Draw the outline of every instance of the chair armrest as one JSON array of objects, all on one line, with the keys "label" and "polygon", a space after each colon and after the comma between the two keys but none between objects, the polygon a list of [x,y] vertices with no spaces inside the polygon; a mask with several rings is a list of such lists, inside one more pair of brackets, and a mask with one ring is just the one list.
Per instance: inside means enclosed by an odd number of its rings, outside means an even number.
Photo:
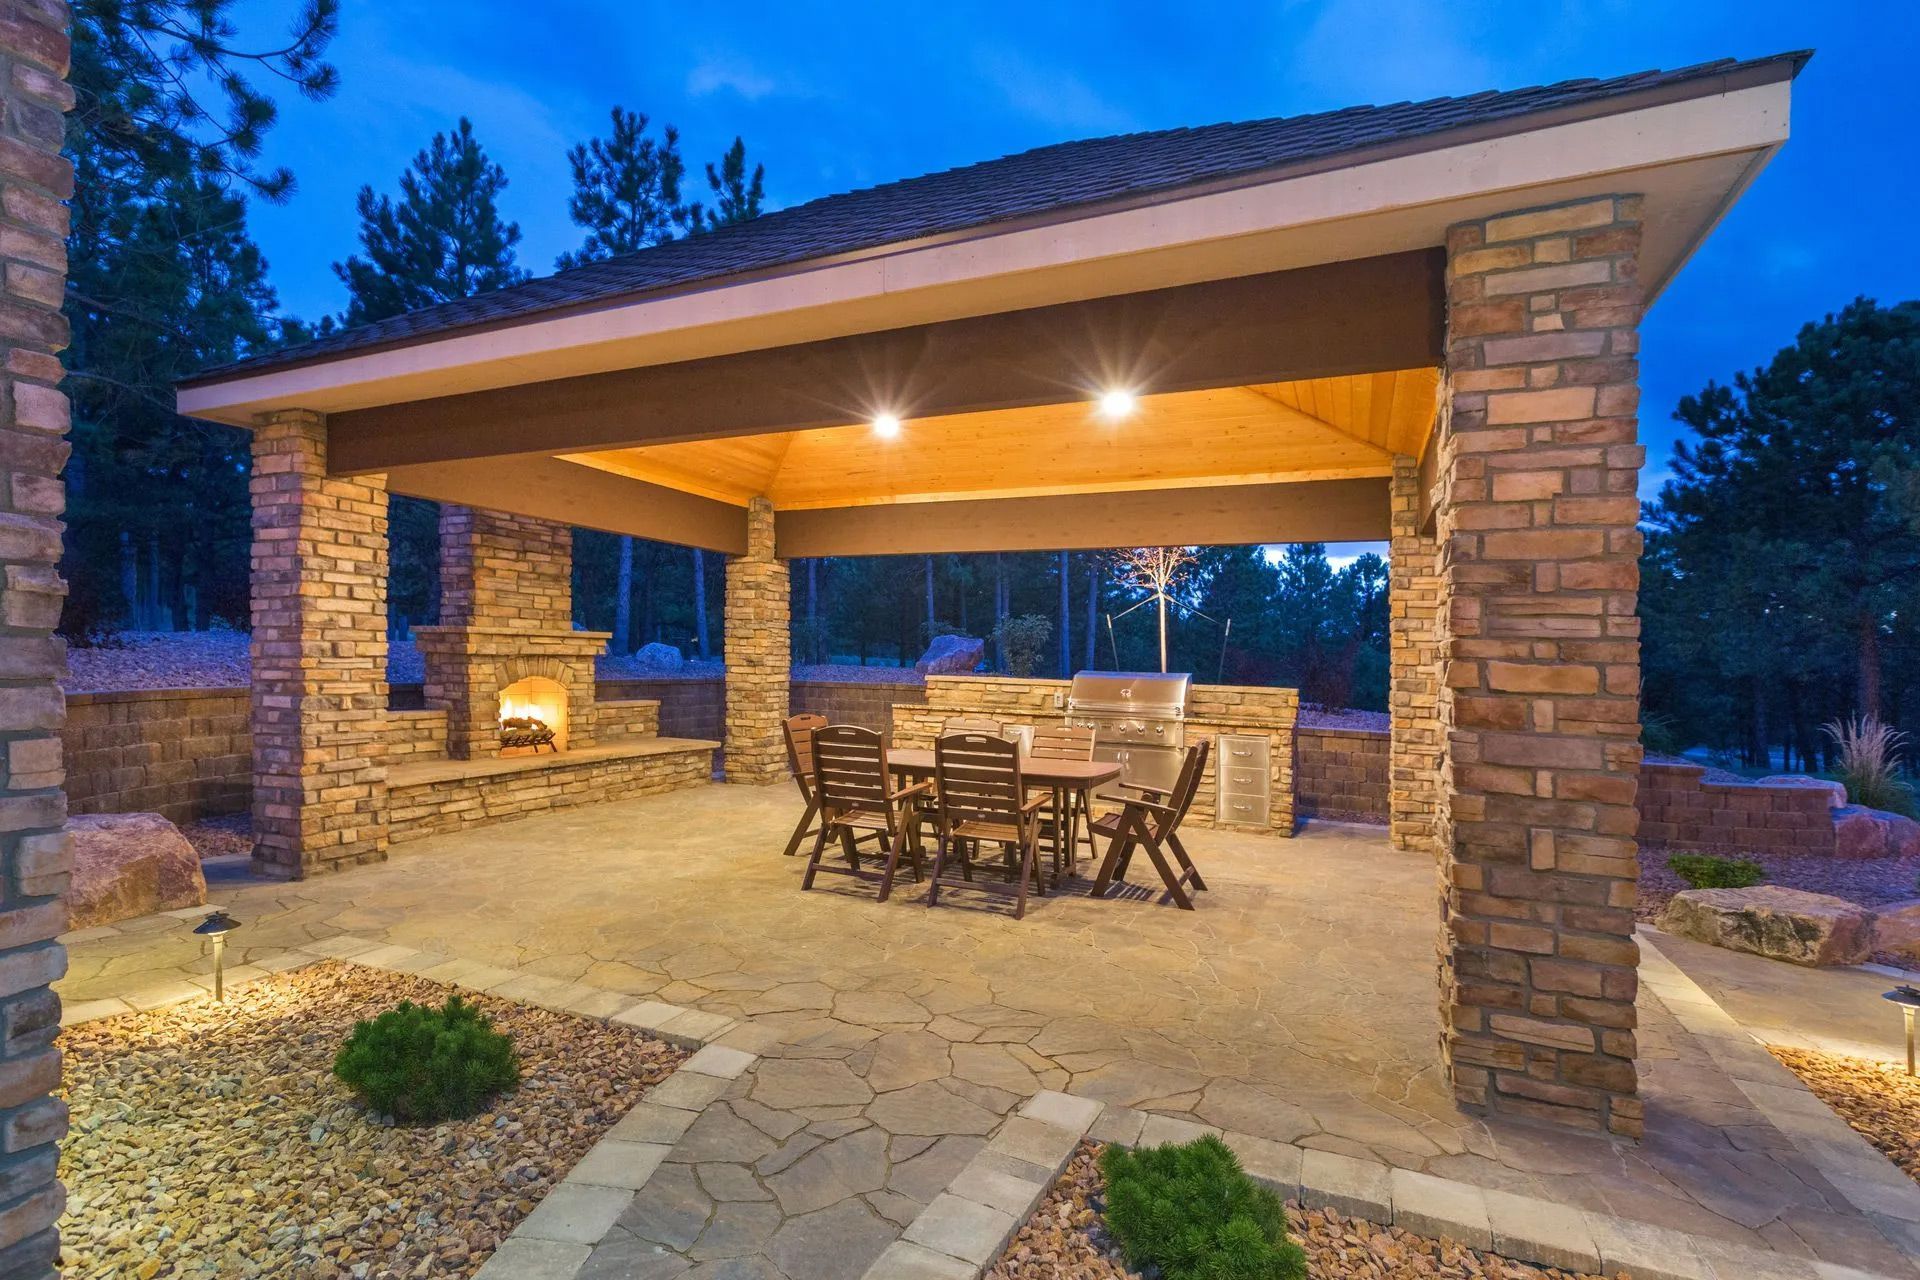
[{"label": "chair armrest", "polygon": [[929,779],[914,784],[903,789],[890,793],[889,800],[894,802],[915,797],[924,793],[931,793],[935,784]]},{"label": "chair armrest", "polygon": [[1165,796],[1171,794],[1171,789],[1167,788],[1150,787],[1143,784],[1120,782],[1116,784],[1120,788],[1139,792],[1146,796]]},{"label": "chair armrest", "polygon": [[1031,813],[1051,802],[1051,793],[1049,791],[1029,798],[1022,803],[1021,810],[1022,814]]},{"label": "chair armrest", "polygon": [[1126,807],[1139,809],[1154,813],[1171,820],[1176,811],[1171,807],[1143,799],[1133,798],[1123,798],[1122,802]]}]

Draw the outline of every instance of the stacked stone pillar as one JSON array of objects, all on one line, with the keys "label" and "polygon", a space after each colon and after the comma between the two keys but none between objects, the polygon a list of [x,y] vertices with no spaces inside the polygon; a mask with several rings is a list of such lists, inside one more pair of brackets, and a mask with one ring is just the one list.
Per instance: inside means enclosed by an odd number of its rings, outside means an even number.
[{"label": "stacked stone pillar", "polygon": [[1411,457],[1396,458],[1392,477],[1389,572],[1390,746],[1389,769],[1389,833],[1395,849],[1435,853],[1441,777],[1442,739],[1439,717],[1441,679],[1440,640],[1442,588],[1438,552],[1431,528],[1423,529],[1419,463]]},{"label": "stacked stone pillar", "polygon": [[726,567],[724,629],[726,672],[726,706],[725,775],[728,782],[763,785],[783,781],[787,776],[782,724],[788,713],[791,658],[789,567],[774,554],[774,511],[770,500],[757,496],[748,507],[748,546],[745,555],[729,558]]},{"label": "stacked stone pillar", "polygon": [[1436,534],[1446,606],[1441,707],[1450,787],[1441,791],[1444,1052],[1458,1099],[1472,1106],[1636,1137],[1643,1126],[1636,1080],[1634,919],[1639,692],[1637,593],[1638,519],[1637,366],[1639,198],[1622,194],[1498,216],[1452,227],[1447,242],[1449,420],[1442,440]]},{"label": "stacked stone pillar", "polygon": [[326,422],[318,413],[292,409],[263,416],[255,427],[252,456],[252,698],[255,870],[290,879],[386,858],[386,810],[388,498],[384,476],[329,479],[326,473]]},{"label": "stacked stone pillar", "polygon": [[67,1129],[66,1107],[49,1095],[59,1082],[60,1056],[55,1044],[61,1006],[48,985],[64,973],[65,893],[71,860],[66,838],[61,738],[65,710],[57,680],[64,667],[64,646],[53,636],[66,591],[59,575],[69,404],[59,386],[68,330],[61,312],[66,265],[67,200],[73,189],[72,165],[60,155],[65,111],[71,108],[65,5],[43,0],[10,8],[0,30],[0,255],[5,308],[0,314],[0,572],[0,865],[0,1277],[52,1277],[64,1196],[56,1177],[57,1144]]}]

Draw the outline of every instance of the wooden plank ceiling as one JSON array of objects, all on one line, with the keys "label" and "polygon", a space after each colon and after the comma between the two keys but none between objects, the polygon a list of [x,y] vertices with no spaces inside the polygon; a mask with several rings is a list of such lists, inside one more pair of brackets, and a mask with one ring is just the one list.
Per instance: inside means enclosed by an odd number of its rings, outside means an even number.
[{"label": "wooden plank ceiling", "polygon": [[567,461],[738,505],[762,494],[783,510],[1385,476],[1396,454],[1420,456],[1434,419],[1439,371],[1417,369],[1143,396],[1132,413],[1113,420],[1088,401],[905,420],[898,434],[885,439],[868,423],[560,456]]}]

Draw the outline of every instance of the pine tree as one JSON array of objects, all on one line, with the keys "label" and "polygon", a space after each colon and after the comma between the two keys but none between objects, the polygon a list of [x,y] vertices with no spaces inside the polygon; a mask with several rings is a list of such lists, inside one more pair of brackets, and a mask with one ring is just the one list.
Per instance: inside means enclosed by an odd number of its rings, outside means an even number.
[{"label": "pine tree", "polygon": [[235,42],[230,0],[79,0],[73,7],[71,78],[77,104],[67,118],[65,149],[77,169],[68,242],[69,272],[64,308],[73,336],[65,357],[74,416],[65,565],[71,591],[62,631],[82,641],[128,621],[139,603],[148,622],[200,626],[217,617],[243,623],[247,615],[247,449],[245,433],[181,417],[173,411],[172,383],[190,373],[277,345],[287,335],[261,254],[246,232],[246,196],[284,201],[295,187],[292,173],[256,164],[276,107],[254,79],[282,82],[310,98],[328,97],[338,78],[322,57],[337,28],[337,0],[309,0],[278,47],[252,48]]},{"label": "pine tree", "polygon": [[575,188],[568,205],[570,218],[588,232],[580,250],[560,255],[556,266],[565,269],[629,253],[664,242],[695,229],[698,212],[682,198],[685,169],[677,129],[666,125],[659,140],[647,136],[648,116],[616,106],[611,109],[611,133],[572,147],[567,154]]},{"label": "pine tree", "polygon": [[354,255],[333,268],[349,289],[349,303],[342,321],[349,326],[364,324],[442,302],[468,297],[525,280],[528,274],[516,264],[514,249],[521,235],[518,225],[502,219],[497,202],[508,181],[502,168],[488,159],[464,116],[451,134],[438,133],[401,176],[398,201],[364,186],[356,199],[361,222],[359,239],[366,256]]},{"label": "pine tree", "polygon": [[714,205],[711,210],[695,205],[695,230],[710,230],[754,219],[764,211],[764,165],[755,164],[750,177],[747,172],[746,150],[742,139],[737,137],[717,166],[710,162],[706,165],[707,180],[714,197]]}]

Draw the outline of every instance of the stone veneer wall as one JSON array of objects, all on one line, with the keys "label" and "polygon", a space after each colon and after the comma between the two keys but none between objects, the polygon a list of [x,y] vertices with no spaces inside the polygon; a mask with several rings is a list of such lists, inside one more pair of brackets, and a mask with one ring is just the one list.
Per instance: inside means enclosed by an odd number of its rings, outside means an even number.
[{"label": "stone veneer wall", "polygon": [[[1266,829],[1291,836],[1295,825],[1294,738],[1298,709],[1297,690],[1196,684],[1192,690],[1186,731],[1188,746],[1205,734],[1265,735],[1269,740],[1270,806]],[[894,706],[892,739],[896,745],[929,748],[946,720],[955,716],[987,716],[1009,724],[1060,723],[1070,681],[972,675],[927,677],[924,703]],[[1204,821],[1215,821],[1215,764],[1211,761],[1189,816]]]},{"label": "stone veneer wall", "polygon": [[1377,823],[1387,823],[1389,814],[1390,734],[1377,731],[1299,726],[1296,730],[1296,758],[1295,775],[1299,817]]},{"label": "stone veneer wall", "polygon": [[1831,856],[1837,844],[1828,788],[1707,782],[1702,766],[1648,762],[1641,765],[1638,801],[1640,814],[1639,837],[1641,845],[1726,853],[1750,852]]},{"label": "stone veneer wall", "polygon": [[321,414],[294,409],[269,415],[257,424],[252,439],[252,685],[254,865],[262,873],[289,878],[385,858],[387,839],[385,824],[388,504],[384,475],[329,479],[326,473],[326,423]]},{"label": "stone veneer wall", "polygon": [[67,697],[67,722],[63,732],[70,813],[157,812],[176,822],[247,809],[251,795],[251,740],[248,693],[243,689],[179,689],[76,693]]},{"label": "stone veneer wall", "polygon": [[6,767],[0,795],[6,818],[0,825],[0,1136],[0,1277],[51,1277],[65,1195],[57,1179],[58,1143],[67,1130],[66,1106],[49,1095],[60,1080],[59,1001],[48,985],[66,971],[66,953],[56,937],[64,928],[71,850],[62,830],[65,814],[60,733],[65,713],[57,680],[64,666],[64,647],[53,635],[66,589],[58,573],[65,494],[61,476],[70,416],[57,354],[69,341],[63,302],[68,199],[73,189],[72,165],[61,155],[65,112],[75,100],[64,79],[68,68],[67,9],[59,0],[31,0],[9,6],[0,28],[0,259],[4,259],[0,337],[0,452],[7,480],[0,490],[0,747]]},{"label": "stone veneer wall", "polygon": [[1391,746],[1388,761],[1389,796],[1385,805],[1394,847],[1438,853],[1437,822],[1443,773],[1442,733],[1439,719],[1443,585],[1440,578],[1438,549],[1431,529],[1422,529],[1418,462],[1407,456],[1395,458],[1391,489],[1389,580],[1389,634]]},{"label": "stone veneer wall", "polygon": [[1451,397],[1438,454],[1436,528],[1445,609],[1440,723],[1446,740],[1439,818],[1442,883],[1441,979],[1444,1057],[1457,1099],[1467,1105],[1634,1137],[1643,1131],[1643,1108],[1637,1093],[1635,892],[1639,745],[1638,478],[1645,451],[1637,442],[1640,198],[1611,195],[1454,225],[1447,234],[1447,394]]},{"label": "stone veneer wall", "polygon": [[723,680],[715,675],[689,678],[617,678],[598,681],[598,697],[603,700],[648,699],[659,703],[659,732],[666,736],[720,741],[725,735],[725,690]]},{"label": "stone veneer wall", "polygon": [[440,626],[478,626],[530,630],[571,630],[573,625],[571,593],[572,557],[571,527],[562,524],[489,510],[447,504],[440,509]]},{"label": "stone veneer wall", "polygon": [[404,841],[579,805],[660,793],[710,782],[712,769],[704,753],[684,752],[568,762],[563,753],[552,768],[392,787],[389,817],[397,837]]},{"label": "stone veneer wall", "polygon": [[757,496],[748,507],[748,544],[746,554],[727,558],[724,615],[726,674],[725,774],[728,782],[764,785],[787,781],[788,771],[782,723],[787,716],[790,697],[790,575],[788,565],[774,555],[774,509],[768,500]]}]

